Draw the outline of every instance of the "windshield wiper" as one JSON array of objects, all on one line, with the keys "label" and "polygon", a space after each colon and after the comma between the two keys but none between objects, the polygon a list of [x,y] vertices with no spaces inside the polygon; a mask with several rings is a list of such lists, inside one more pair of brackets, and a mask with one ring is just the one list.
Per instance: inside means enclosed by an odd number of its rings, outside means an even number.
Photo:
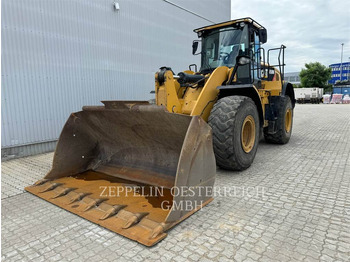
[{"label": "windshield wiper", "polygon": [[[207,60],[205,55],[204,58],[204,59],[206,67],[205,69],[201,70],[201,73],[206,71],[207,69],[209,73],[210,72],[211,72],[215,69],[211,67],[208,61],[208,58]],[[202,51],[201,55],[203,55],[206,53]]]}]

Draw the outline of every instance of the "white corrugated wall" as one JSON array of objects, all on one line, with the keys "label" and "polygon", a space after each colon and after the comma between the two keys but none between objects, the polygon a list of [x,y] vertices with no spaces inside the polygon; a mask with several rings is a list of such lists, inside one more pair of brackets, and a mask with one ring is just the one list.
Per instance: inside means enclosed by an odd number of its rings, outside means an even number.
[{"label": "white corrugated wall", "polygon": [[[191,43],[196,37],[192,30],[205,25],[230,19],[230,0],[186,0],[137,0],[2,0],[2,7],[2,110],[2,156],[8,154],[25,155],[47,151],[52,149],[66,120],[71,112],[80,110],[83,105],[98,105],[100,100],[147,100],[153,97],[149,92],[154,89],[154,74],[160,66],[171,66],[176,73],[186,69],[190,63],[199,63],[199,57],[191,56]],[[120,10],[114,10],[114,1],[119,4]]]}]

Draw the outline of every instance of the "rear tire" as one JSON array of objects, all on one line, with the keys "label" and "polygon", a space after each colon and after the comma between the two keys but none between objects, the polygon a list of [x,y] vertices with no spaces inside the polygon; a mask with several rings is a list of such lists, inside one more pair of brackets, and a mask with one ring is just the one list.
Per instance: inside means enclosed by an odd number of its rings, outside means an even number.
[{"label": "rear tire", "polygon": [[291,100],[288,95],[284,97],[281,97],[279,107],[277,110],[277,119],[276,121],[277,129],[276,133],[272,134],[268,134],[268,128],[264,128],[264,134],[266,142],[270,143],[279,144],[285,144],[289,142],[291,136],[293,123],[293,109],[292,105]]},{"label": "rear tire", "polygon": [[229,96],[218,100],[211,112],[208,122],[213,131],[213,146],[217,165],[223,169],[234,170],[243,170],[248,168],[252,163],[255,157],[259,141],[259,115],[255,104],[251,98],[243,96]]}]

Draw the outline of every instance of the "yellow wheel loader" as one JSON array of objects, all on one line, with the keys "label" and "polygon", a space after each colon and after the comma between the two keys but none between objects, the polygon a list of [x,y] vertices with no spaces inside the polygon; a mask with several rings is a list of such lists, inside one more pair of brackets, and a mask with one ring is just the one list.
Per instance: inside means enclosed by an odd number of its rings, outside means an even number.
[{"label": "yellow wheel loader", "polygon": [[[141,101],[103,101],[104,106],[85,106],[82,111],[71,114],[60,135],[54,156],[52,170],[41,180],[30,186],[26,190],[54,204],[102,226],[145,245],[152,246],[167,235],[166,231],[204,206],[211,201],[217,163],[222,169],[241,170],[248,168],[254,160],[260,136],[264,135],[267,142],[285,144],[291,136],[295,101],[292,85],[283,80],[285,46],[268,50],[266,60],[264,47],[260,46],[267,41],[266,29],[251,18],[242,18],[194,30],[200,39],[193,42],[192,51],[194,55],[201,54],[201,65],[199,70],[192,64],[189,70],[176,74],[168,67],[162,67],[155,75],[155,87],[156,105]],[[278,65],[269,64],[270,52],[278,52]],[[196,53],[200,43],[202,49]]]}]

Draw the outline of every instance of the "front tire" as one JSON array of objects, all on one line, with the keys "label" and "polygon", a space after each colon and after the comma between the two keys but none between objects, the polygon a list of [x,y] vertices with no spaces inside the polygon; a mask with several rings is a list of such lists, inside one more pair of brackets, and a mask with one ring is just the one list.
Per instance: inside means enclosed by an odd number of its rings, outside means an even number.
[{"label": "front tire", "polygon": [[217,165],[223,169],[234,170],[243,170],[248,168],[252,163],[255,157],[259,141],[259,115],[255,104],[251,98],[243,96],[228,96],[217,101],[210,114],[208,122],[213,131],[213,146]]}]

